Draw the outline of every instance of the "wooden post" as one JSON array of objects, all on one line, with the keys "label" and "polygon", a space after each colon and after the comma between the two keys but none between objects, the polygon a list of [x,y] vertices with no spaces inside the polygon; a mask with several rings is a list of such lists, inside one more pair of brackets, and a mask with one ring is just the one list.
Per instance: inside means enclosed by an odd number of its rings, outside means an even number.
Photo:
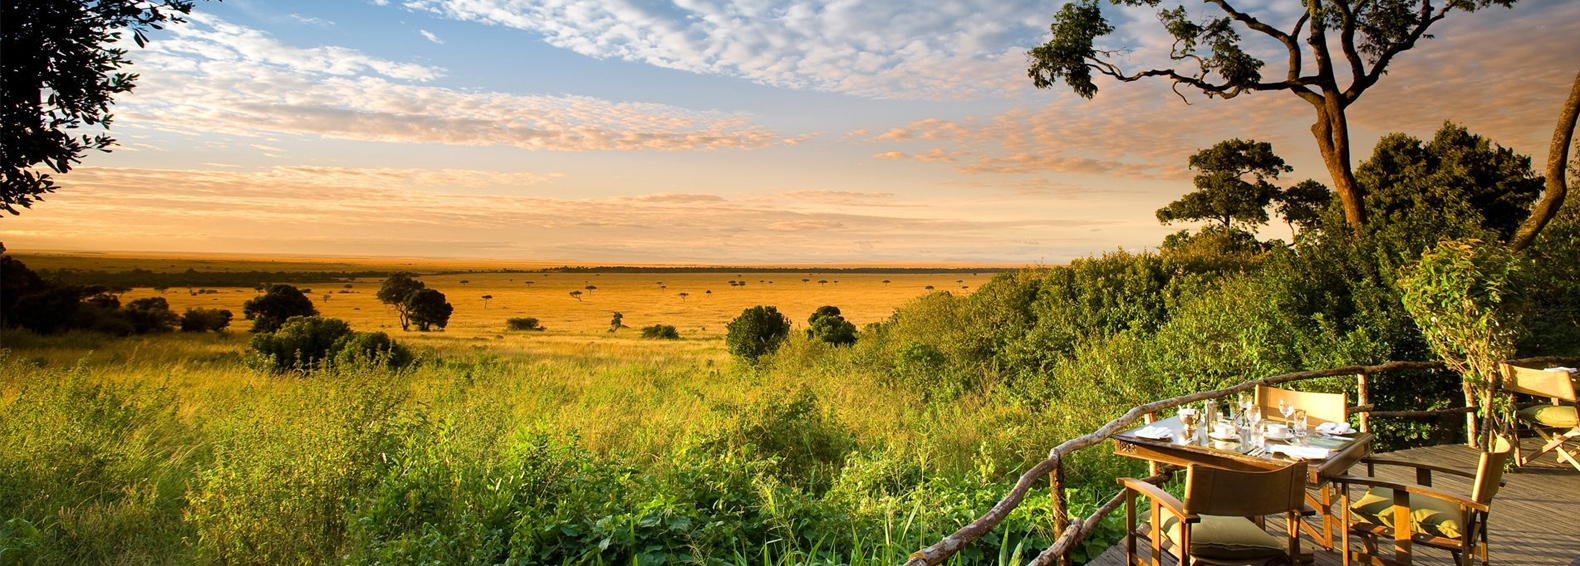
[{"label": "wooden post", "polygon": [[1357,405],[1363,408],[1363,412],[1359,412],[1359,428],[1360,432],[1365,433],[1369,432],[1369,406],[1371,403],[1369,396],[1369,374],[1362,370],[1357,376]]},{"label": "wooden post", "polygon": [[[1156,461],[1148,460],[1148,476],[1156,476],[1160,471],[1160,466]],[[1150,425],[1156,422],[1157,418],[1155,413],[1147,413],[1143,415],[1143,420],[1145,424]]]},{"label": "wooden post", "polygon": [[[1069,526],[1070,520],[1064,491],[1065,479],[1062,458],[1058,458],[1057,449],[1050,451],[1049,459],[1057,459],[1053,471],[1049,474],[1051,498],[1053,533],[1063,533]],[[1071,562],[1067,553],[1057,557],[1059,566],[1070,566]]]}]

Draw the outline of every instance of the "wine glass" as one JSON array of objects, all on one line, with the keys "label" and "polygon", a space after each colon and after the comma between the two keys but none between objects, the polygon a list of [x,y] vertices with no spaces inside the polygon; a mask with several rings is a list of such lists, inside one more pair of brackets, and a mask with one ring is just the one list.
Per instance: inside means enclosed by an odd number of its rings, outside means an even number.
[{"label": "wine glass", "polygon": [[1253,430],[1260,431],[1260,424],[1263,416],[1260,407],[1253,405],[1246,410],[1246,419],[1248,423]]},{"label": "wine glass", "polygon": [[1250,394],[1242,391],[1238,396],[1237,402],[1239,406],[1241,415],[1246,415],[1254,403],[1254,400]]},{"label": "wine glass", "polygon": [[1297,444],[1301,444],[1308,435],[1308,413],[1304,410],[1294,411],[1292,424],[1291,428]]},{"label": "wine glass", "polygon": [[1281,399],[1279,402],[1279,410],[1285,421],[1289,423],[1291,416],[1297,411],[1293,404]]}]

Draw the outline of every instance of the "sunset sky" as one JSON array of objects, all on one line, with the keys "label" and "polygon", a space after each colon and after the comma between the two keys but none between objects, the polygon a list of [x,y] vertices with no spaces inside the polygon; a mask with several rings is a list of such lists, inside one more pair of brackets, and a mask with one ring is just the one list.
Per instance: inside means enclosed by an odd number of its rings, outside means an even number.
[{"label": "sunset sky", "polygon": [[[1314,111],[1289,93],[1261,93],[1224,102],[1193,96],[1187,106],[1164,83],[1100,84],[1097,100],[1084,101],[1065,89],[1036,91],[1025,76],[1025,50],[1043,41],[1057,3],[1016,0],[672,0],[376,0],[300,1],[229,0],[200,3],[187,24],[174,26],[130,54],[141,77],[136,93],[119,98],[113,131],[123,144],[113,154],[90,154],[79,169],[59,179],[64,188],[19,217],[0,218],[0,237],[11,250],[155,251],[484,258],[612,262],[897,262],[1056,263],[1103,250],[1148,248],[1176,229],[1158,225],[1153,211],[1189,189],[1188,154],[1233,136],[1267,141],[1298,169],[1282,181],[1327,180],[1309,131]],[[1406,53],[1350,113],[1358,161],[1384,133],[1400,131],[1427,138],[1447,119],[1543,161],[1555,118],[1580,61],[1580,1],[1546,0],[1453,17],[1433,28],[1437,37]],[[1151,10],[1114,11],[1138,64],[1167,51],[1168,42]],[[1257,11],[1293,21],[1300,2],[1257,0]],[[1264,235],[1288,237],[1279,225]]]}]

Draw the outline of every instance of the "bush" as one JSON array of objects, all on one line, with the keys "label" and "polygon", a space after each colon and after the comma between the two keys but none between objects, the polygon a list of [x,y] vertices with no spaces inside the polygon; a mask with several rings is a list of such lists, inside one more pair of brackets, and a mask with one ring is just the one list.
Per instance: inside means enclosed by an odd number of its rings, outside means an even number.
[{"label": "bush", "polygon": [[121,315],[131,324],[135,333],[140,334],[154,332],[169,332],[180,323],[180,317],[171,311],[165,297],[151,297],[132,301],[120,310]]},{"label": "bush", "polygon": [[338,367],[384,367],[392,369],[404,368],[412,364],[414,357],[408,349],[395,342],[385,332],[353,332],[337,341],[333,348],[333,362]]},{"label": "bush", "polygon": [[723,444],[746,452],[752,457],[777,459],[777,464],[770,473],[789,484],[821,491],[829,486],[849,455],[856,447],[854,438],[829,409],[825,410],[814,393],[804,389],[793,394],[771,396],[759,402],[741,418],[723,440]]},{"label": "bush", "polygon": [[445,328],[453,311],[453,306],[447,302],[444,294],[436,290],[424,288],[413,292],[404,299],[404,305],[410,322],[418,327],[419,331],[425,332],[436,327],[441,330]]},{"label": "bush", "polygon": [[727,325],[726,345],[730,353],[749,361],[753,361],[776,350],[788,334],[791,326],[790,320],[773,306],[764,306],[760,305],[746,309]]},{"label": "bush", "polygon": [[246,319],[255,321],[250,332],[258,333],[275,332],[289,319],[295,317],[316,317],[318,312],[311,301],[302,290],[290,285],[276,284],[265,287],[263,294],[247,301],[243,307],[243,314]]},{"label": "bush", "polygon": [[540,325],[538,318],[526,317],[514,318],[507,319],[506,323],[509,330],[522,331],[540,331],[546,329]]},{"label": "bush", "polygon": [[676,327],[669,325],[656,324],[654,325],[645,327],[641,330],[643,338],[650,339],[665,339],[670,340],[679,339],[680,337]]},{"label": "bush", "polygon": [[180,329],[184,332],[220,332],[225,330],[233,319],[233,315],[231,311],[224,309],[189,309],[182,314],[180,321]]},{"label": "bush", "polygon": [[298,371],[309,372],[319,369],[335,352],[335,347],[352,332],[348,324],[340,319],[312,317],[294,317],[286,321],[276,332],[258,334],[251,339],[250,347],[259,356],[261,364],[264,368],[274,372]]},{"label": "bush", "polygon": [[853,344],[857,341],[855,325],[846,320],[838,307],[830,306],[818,307],[808,319],[809,327],[807,331],[808,336],[836,346]]}]

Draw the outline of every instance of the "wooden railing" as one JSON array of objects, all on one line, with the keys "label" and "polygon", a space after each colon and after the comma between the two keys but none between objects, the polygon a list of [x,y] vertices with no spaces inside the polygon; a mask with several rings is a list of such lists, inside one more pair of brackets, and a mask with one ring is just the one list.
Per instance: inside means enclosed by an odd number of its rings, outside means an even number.
[{"label": "wooden railing", "polygon": [[[1297,381],[1349,375],[1357,376],[1358,406],[1349,408],[1350,414],[1357,414],[1361,431],[1370,430],[1369,416],[1406,417],[1425,417],[1476,411],[1477,407],[1460,407],[1429,411],[1376,411],[1369,397],[1370,376],[1384,372],[1444,369],[1442,362],[1389,362],[1378,365],[1356,366],[1282,374],[1251,381],[1218,390],[1191,394],[1137,406],[1093,432],[1067,441],[1052,449],[1047,458],[1025,472],[1006,496],[980,517],[932,545],[911,554],[905,566],[930,566],[942,563],[966,546],[990,532],[1018,506],[1041,478],[1047,477],[1051,488],[1053,531],[1059,535],[1052,545],[1037,556],[1030,566],[1048,566],[1054,564],[1068,564],[1070,552],[1085,540],[1101,521],[1114,512],[1123,500],[1123,492],[1108,500],[1090,515],[1083,518],[1070,518],[1064,495],[1064,459],[1077,451],[1100,444],[1139,419],[1150,418],[1158,412],[1187,404],[1253,390],[1260,385],[1269,386]],[[1156,484],[1171,476],[1173,469],[1162,469],[1146,480]]]}]

